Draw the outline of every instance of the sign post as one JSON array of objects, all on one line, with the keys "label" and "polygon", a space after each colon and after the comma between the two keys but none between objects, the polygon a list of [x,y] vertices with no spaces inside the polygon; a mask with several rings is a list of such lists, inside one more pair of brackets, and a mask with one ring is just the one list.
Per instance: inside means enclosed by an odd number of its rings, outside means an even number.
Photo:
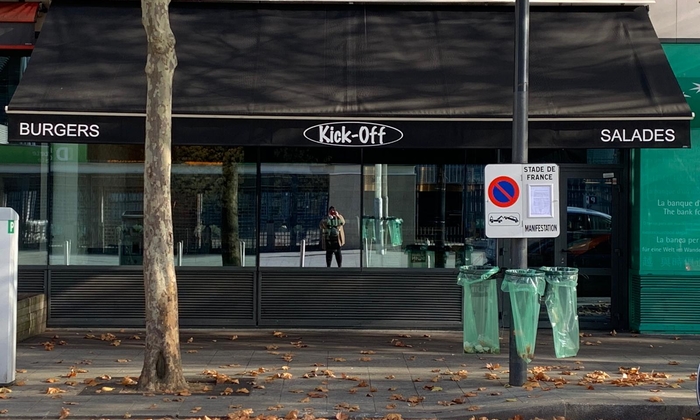
[{"label": "sign post", "polygon": [[9,385],[15,382],[16,357],[17,289],[18,243],[18,214],[11,208],[0,208],[0,385]]}]

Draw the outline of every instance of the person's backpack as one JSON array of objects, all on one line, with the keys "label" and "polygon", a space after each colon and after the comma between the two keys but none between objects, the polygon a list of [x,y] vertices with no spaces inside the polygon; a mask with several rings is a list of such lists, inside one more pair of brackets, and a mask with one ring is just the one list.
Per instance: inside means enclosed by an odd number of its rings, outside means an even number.
[{"label": "person's backpack", "polygon": [[329,230],[329,238],[333,241],[338,241],[339,231],[337,226],[331,226]]}]

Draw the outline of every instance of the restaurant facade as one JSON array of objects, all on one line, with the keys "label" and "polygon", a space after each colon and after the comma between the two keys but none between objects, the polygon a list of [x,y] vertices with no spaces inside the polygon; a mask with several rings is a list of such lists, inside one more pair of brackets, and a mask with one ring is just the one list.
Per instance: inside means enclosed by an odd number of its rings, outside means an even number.
[{"label": "restaurant facade", "polygon": [[[458,328],[462,321],[462,290],[456,283],[459,267],[466,264],[509,266],[508,240],[486,238],[484,203],[484,166],[511,162],[515,14],[512,5],[457,3],[297,3],[173,2],[170,9],[178,59],[173,92],[172,205],[181,326],[190,327],[295,327]],[[18,83],[6,110],[9,144],[0,146],[0,198],[20,214],[20,291],[47,294],[49,326],[143,326],[142,232],[146,46],[139,1],[84,2],[54,0],[32,52],[9,59]],[[643,4],[552,6],[534,3],[530,13],[529,162],[559,165],[561,235],[528,241],[529,264],[580,268],[578,292],[583,301],[581,320],[591,326],[625,328],[636,325],[635,268],[644,247],[640,192],[646,153],[685,153],[690,146],[692,113]],[[346,219],[342,267],[326,267],[319,223],[333,205]],[[695,212],[695,201],[683,196],[664,206]]]}]

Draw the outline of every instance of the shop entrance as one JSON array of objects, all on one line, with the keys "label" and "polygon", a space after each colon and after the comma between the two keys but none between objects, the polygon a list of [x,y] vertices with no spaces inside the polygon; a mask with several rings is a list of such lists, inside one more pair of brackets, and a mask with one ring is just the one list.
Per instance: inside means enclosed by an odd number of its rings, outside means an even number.
[{"label": "shop entrance", "polygon": [[562,233],[558,238],[533,239],[528,241],[528,265],[532,267],[547,266],[562,266],[578,268],[579,278],[577,290],[579,299],[579,321],[584,324],[615,325],[620,321],[626,296],[623,272],[626,266],[626,258],[623,254],[620,239],[626,230],[627,219],[622,216],[621,187],[622,169],[603,168],[599,169],[562,166],[560,176],[560,209]]}]

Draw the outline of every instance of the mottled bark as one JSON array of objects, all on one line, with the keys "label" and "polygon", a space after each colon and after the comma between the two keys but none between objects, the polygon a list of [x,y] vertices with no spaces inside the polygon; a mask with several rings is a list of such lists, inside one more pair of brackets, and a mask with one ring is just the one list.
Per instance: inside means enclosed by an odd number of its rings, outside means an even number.
[{"label": "mottled bark", "polygon": [[239,241],[239,205],[238,201],[239,183],[238,164],[242,161],[243,153],[243,148],[232,148],[226,150],[223,157],[222,168],[224,182],[222,190],[222,262],[224,266],[241,266],[241,245]]},{"label": "mottled bark", "polygon": [[148,83],[147,94],[144,172],[144,257],[143,261],[146,317],[146,335],[143,367],[139,381],[139,389],[149,391],[172,392],[188,389],[183,374],[179,338],[177,288],[173,257],[173,234],[171,200],[171,178],[172,82],[177,60],[175,53],[175,39],[169,24],[169,0],[142,0],[142,19],[148,41],[148,55],[145,69]]}]

